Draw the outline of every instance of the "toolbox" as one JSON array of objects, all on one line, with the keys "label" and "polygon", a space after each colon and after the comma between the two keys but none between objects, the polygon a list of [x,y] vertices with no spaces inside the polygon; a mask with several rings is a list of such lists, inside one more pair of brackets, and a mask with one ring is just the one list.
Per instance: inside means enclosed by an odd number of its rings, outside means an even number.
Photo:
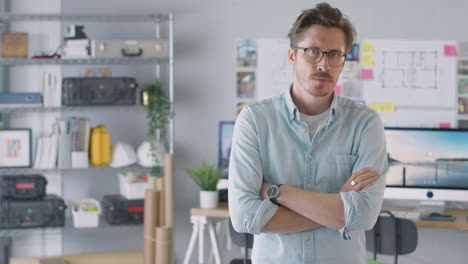
[{"label": "toolbox", "polygon": [[5,200],[7,199],[0,200],[0,228],[6,229],[11,228],[42,227],[53,227],[64,226],[65,218],[65,212],[66,206],[62,198],[54,194],[50,194],[39,200]]},{"label": "toolbox", "polygon": [[46,188],[47,182],[46,178],[42,175],[35,174],[35,175],[13,175],[0,176],[0,198],[5,199],[39,199],[44,197],[46,193]]},{"label": "toolbox", "polygon": [[101,201],[101,205],[104,219],[110,224],[143,224],[144,206],[144,199],[126,199],[124,196],[115,194],[116,195],[105,195]]},{"label": "toolbox", "polygon": [[98,58],[119,58],[126,57],[149,58],[160,58],[168,56],[168,45],[167,40],[91,40],[91,52],[93,57]]}]

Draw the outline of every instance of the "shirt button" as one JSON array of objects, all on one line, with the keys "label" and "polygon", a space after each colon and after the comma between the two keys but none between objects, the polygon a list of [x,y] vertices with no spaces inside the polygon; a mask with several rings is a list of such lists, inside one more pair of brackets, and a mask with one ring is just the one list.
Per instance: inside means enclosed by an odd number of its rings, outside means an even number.
[{"label": "shirt button", "polygon": [[309,184],[306,185],[308,189],[309,188],[312,186]]},{"label": "shirt button", "polygon": [[307,241],[309,241],[310,237],[308,236],[306,236],[305,239]]},{"label": "shirt button", "polygon": [[305,128],[303,128],[303,132],[305,133],[309,131]]},{"label": "shirt button", "polygon": [[309,159],[313,158],[312,157],[312,155],[310,154],[306,157]]}]

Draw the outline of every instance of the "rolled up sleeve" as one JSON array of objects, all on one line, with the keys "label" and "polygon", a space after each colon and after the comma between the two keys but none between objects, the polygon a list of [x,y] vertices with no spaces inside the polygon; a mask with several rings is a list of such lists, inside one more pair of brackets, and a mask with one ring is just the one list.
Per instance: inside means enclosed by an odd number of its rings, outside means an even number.
[{"label": "rolled up sleeve", "polygon": [[371,168],[379,173],[379,179],[375,182],[367,189],[361,192],[357,192],[353,191],[340,193],[344,206],[345,226],[339,230],[343,240],[347,240],[351,239],[349,231],[359,230],[363,231],[371,229],[375,224],[382,206],[386,176],[388,168],[388,161],[384,128],[379,116],[375,114],[373,119],[368,122],[360,138],[361,140],[358,151],[358,157],[353,168],[353,173],[364,168]]},{"label": "rolled up sleeve", "polygon": [[263,174],[257,128],[253,114],[249,107],[246,105],[237,118],[235,125],[230,158],[229,173],[228,197],[230,216],[234,228],[237,232],[259,234],[265,225],[272,217],[276,212],[278,206],[270,202],[268,199],[264,200],[261,199],[259,192],[263,182]]}]

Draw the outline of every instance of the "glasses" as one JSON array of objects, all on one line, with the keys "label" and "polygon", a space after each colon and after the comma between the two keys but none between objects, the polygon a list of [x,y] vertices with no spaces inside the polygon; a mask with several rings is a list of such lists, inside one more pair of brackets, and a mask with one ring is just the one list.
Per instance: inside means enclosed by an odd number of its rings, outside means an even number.
[{"label": "glasses", "polygon": [[327,55],[328,61],[331,66],[338,67],[344,65],[346,58],[347,55],[345,53],[338,51],[324,51],[318,48],[305,48],[296,46],[293,48],[299,49],[304,51],[304,57],[307,62],[314,64],[318,63],[323,59],[324,55]]}]

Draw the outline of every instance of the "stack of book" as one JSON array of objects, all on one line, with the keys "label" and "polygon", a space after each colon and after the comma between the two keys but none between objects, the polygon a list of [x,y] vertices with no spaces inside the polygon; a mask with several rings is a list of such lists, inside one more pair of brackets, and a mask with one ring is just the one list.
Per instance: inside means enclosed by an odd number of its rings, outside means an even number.
[{"label": "stack of book", "polygon": [[63,168],[70,168],[75,167],[72,163],[72,152],[83,152],[87,158],[89,150],[90,126],[90,122],[88,119],[73,117],[68,120],[62,120],[58,119],[53,125],[53,132],[48,136],[39,137],[38,140],[34,164],[34,168],[40,169]]},{"label": "stack of book", "polygon": [[66,40],[65,45],[62,50],[62,58],[90,58],[90,43],[89,39],[70,39]]}]

